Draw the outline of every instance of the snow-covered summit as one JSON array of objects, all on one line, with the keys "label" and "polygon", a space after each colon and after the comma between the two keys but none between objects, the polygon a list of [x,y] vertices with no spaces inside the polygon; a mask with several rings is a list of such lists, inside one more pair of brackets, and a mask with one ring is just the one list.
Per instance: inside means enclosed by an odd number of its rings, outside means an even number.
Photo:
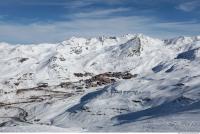
[{"label": "snow-covered summit", "polygon": [[[55,82],[59,82],[63,79],[78,79],[72,74],[78,72],[84,72],[97,73],[112,71],[126,71],[128,70],[136,73],[140,73],[139,69],[140,70],[147,73],[151,72],[151,68],[160,62],[172,59],[176,57],[180,53],[191,49],[197,48],[199,45],[198,41],[200,37],[180,37],[163,41],[164,40],[155,39],[142,34],[128,34],[123,36],[117,37],[110,37],[88,38],[82,38],[73,37],[68,40],[55,44],[22,45],[10,45],[6,43],[1,43],[0,47],[1,49],[1,63],[0,65],[2,69],[0,70],[2,82],[7,80],[11,81],[15,81],[21,76],[27,73],[32,73],[33,77],[29,80],[34,82],[30,85],[33,85],[41,81],[47,81],[51,80]],[[26,86],[26,81],[23,81],[17,86],[22,87]],[[146,66],[145,68],[142,66]]]}]

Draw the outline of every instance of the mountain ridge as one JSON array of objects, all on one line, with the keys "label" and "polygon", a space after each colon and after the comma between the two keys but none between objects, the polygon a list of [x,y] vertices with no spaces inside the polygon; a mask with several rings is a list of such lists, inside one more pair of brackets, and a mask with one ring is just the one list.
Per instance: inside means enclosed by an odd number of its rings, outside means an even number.
[{"label": "mountain ridge", "polygon": [[[158,131],[162,129],[165,131],[171,130],[176,131],[198,131],[200,123],[199,120],[200,115],[199,108],[200,96],[199,88],[200,73],[199,69],[200,65],[200,36],[188,37],[183,36],[165,40],[155,39],[142,34],[129,34],[119,37],[79,38],[73,37],[68,40],[54,44],[10,45],[6,43],[0,43],[0,112],[0,125],[2,128],[0,131],[4,131],[7,127],[20,128],[31,126],[41,128],[42,125],[55,128],[77,129],[79,131],[144,131],[143,126],[146,131]],[[189,123],[192,121],[196,123],[188,126],[183,125],[185,122]],[[167,122],[161,123],[163,119]],[[156,113],[152,112],[156,109]],[[196,114],[191,113],[196,112]]]}]

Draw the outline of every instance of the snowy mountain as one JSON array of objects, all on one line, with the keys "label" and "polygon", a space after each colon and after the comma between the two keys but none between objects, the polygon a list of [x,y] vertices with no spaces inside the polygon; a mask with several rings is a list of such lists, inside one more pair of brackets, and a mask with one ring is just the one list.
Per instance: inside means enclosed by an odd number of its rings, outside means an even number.
[{"label": "snowy mountain", "polygon": [[129,34],[119,37],[109,37],[89,38],[91,39],[73,37],[68,40],[55,44],[49,44],[13,45],[5,43],[0,43],[0,126],[0,131],[83,131],[91,131],[95,132],[100,131],[112,131],[116,132],[123,131],[142,131],[146,132],[151,131],[200,131],[200,68],[200,36],[188,37],[183,36],[164,40],[152,38],[142,34]]}]

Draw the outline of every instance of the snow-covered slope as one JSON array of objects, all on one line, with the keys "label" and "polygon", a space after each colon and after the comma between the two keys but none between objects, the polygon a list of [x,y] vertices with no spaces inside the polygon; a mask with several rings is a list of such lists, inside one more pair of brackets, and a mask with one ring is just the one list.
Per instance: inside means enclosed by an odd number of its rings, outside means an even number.
[{"label": "snow-covered slope", "polygon": [[200,36],[190,37],[178,37],[164,40],[156,39],[140,34],[130,34],[119,37],[103,37],[86,39],[73,37],[68,40],[56,44],[18,45],[12,45],[5,43],[0,43],[0,127],[0,131],[26,131],[31,128],[45,131],[118,131],[200,131],[199,127],[200,123],[200,88]]}]

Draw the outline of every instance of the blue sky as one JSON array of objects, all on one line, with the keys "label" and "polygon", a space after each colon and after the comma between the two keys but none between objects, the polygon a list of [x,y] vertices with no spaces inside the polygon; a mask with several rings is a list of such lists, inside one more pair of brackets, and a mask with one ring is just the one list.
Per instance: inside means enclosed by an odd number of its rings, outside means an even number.
[{"label": "blue sky", "polygon": [[58,42],[66,39],[72,36],[80,36],[89,37],[105,35],[121,35],[129,33],[143,33],[153,37],[166,38],[183,35],[189,36],[200,35],[200,0],[0,0],[0,41],[3,41],[11,43],[29,43],[52,42]]}]

